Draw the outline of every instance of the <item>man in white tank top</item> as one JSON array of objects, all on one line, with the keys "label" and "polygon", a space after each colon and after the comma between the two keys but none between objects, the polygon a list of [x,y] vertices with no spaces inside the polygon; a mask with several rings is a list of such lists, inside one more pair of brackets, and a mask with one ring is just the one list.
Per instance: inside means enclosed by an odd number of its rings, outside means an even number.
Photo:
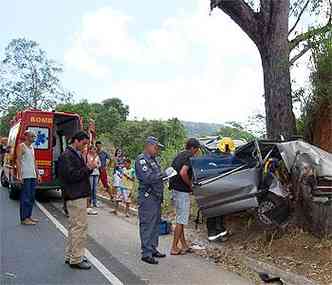
[{"label": "man in white tank top", "polygon": [[18,181],[22,184],[20,199],[20,216],[21,224],[26,225],[35,225],[38,221],[38,220],[31,218],[33,206],[35,201],[35,192],[37,181],[39,180],[37,167],[35,157],[34,150],[32,145],[35,140],[36,135],[32,131],[26,130],[24,134],[25,141],[19,145],[17,149],[17,157],[16,161],[17,169],[17,177]]}]

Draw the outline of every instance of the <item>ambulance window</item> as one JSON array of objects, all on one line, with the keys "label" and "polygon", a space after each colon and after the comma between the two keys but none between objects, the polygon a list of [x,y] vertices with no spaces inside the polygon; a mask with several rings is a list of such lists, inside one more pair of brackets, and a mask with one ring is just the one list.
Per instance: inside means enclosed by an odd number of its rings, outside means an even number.
[{"label": "ambulance window", "polygon": [[34,132],[36,135],[36,139],[32,146],[36,149],[38,149],[45,150],[49,148],[49,129],[44,127],[29,127],[28,130]]},{"label": "ambulance window", "polygon": [[15,145],[16,139],[19,131],[20,125],[20,123],[17,123],[16,125],[12,127],[9,133],[8,141],[8,145],[12,147],[16,146]]}]

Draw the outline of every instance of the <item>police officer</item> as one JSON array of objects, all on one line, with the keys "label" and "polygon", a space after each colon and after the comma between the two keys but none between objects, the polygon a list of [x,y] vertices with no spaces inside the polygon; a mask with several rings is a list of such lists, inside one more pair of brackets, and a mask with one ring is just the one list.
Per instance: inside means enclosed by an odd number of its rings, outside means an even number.
[{"label": "police officer", "polygon": [[149,136],[146,141],[143,153],[138,156],[135,162],[135,166],[136,176],[139,182],[139,192],[138,197],[139,209],[138,207],[139,218],[140,234],[142,254],[142,261],[151,264],[158,264],[158,261],[154,258],[163,258],[167,256],[161,253],[157,250],[159,239],[159,228],[161,216],[161,206],[163,199],[163,188],[164,190],[163,178],[167,177],[166,172],[162,171],[160,166],[156,159],[159,149],[164,146],[159,143],[157,138]]}]

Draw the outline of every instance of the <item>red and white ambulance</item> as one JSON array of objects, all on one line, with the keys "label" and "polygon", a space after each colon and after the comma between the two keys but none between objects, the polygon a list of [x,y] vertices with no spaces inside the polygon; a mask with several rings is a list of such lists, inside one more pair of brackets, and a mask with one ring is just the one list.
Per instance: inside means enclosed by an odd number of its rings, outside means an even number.
[{"label": "red and white ambulance", "polygon": [[10,189],[9,193],[11,198],[15,199],[19,197],[20,186],[17,182],[16,175],[16,153],[18,145],[23,142],[24,138],[23,134],[27,130],[33,131],[36,135],[36,140],[33,145],[35,153],[39,174],[41,177],[41,183],[38,184],[37,189],[41,190],[56,189],[60,188],[57,177],[57,162],[60,155],[66,148],[72,135],[76,132],[82,129],[82,120],[79,114],[63,112],[48,112],[37,110],[26,110],[16,114],[15,118],[13,119],[8,137],[7,150],[4,160],[4,166],[1,173],[1,184]]}]

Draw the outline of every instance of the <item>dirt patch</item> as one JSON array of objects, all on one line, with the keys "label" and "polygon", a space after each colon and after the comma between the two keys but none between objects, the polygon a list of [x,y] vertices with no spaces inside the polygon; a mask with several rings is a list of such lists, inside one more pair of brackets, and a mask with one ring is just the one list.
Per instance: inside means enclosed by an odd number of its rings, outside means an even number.
[{"label": "dirt patch", "polygon": [[[278,267],[284,270],[292,272],[306,277],[324,285],[332,285],[332,240],[325,239],[321,240],[314,237],[310,234],[302,231],[294,227],[289,227],[282,232],[278,231],[271,232],[262,230],[255,222],[251,214],[245,213],[226,217],[225,222],[226,226],[230,233],[227,241],[207,244],[207,249],[204,254],[208,256],[228,269],[238,272],[250,277],[257,282],[257,275],[250,270],[244,265],[242,260],[236,256],[245,255]],[[205,225],[200,225],[197,231],[191,224],[189,234],[191,241],[206,240],[206,234]]]},{"label": "dirt patch", "polygon": [[[211,260],[226,269],[237,273],[261,285],[257,273],[247,267],[241,257],[244,255],[276,266],[281,269],[301,275],[313,280],[322,285],[332,285],[332,239],[319,239],[306,232],[290,226],[282,231],[264,231],[256,222],[253,213],[248,212],[225,217],[225,225],[230,233],[228,239],[222,242],[208,242],[205,222],[198,225],[197,230],[195,227],[195,220],[196,206],[193,201],[191,222],[186,229],[186,236],[190,242],[203,245],[206,249],[198,251],[195,254],[203,258]],[[164,212],[165,217],[174,223],[175,219],[175,212],[169,207]],[[105,192],[100,191],[103,195],[108,196]]]}]

